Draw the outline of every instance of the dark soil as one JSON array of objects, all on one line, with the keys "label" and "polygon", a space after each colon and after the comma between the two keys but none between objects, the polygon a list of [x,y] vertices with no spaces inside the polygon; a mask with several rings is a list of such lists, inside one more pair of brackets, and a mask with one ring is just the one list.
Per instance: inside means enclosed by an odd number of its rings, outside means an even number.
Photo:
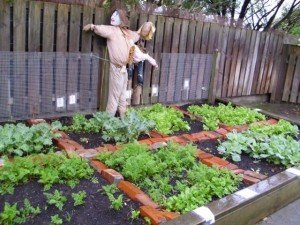
[{"label": "dark soil", "polygon": [[[62,217],[64,224],[89,225],[107,225],[109,224],[124,225],[145,224],[142,219],[133,220],[130,218],[132,210],[138,209],[139,205],[124,197],[124,207],[118,211],[110,208],[110,203],[107,197],[102,191],[102,185],[107,185],[108,183],[97,174],[95,173],[94,177],[96,177],[99,183],[93,183],[89,180],[83,180],[73,189],[65,185],[55,185],[46,193],[53,193],[55,189],[61,190],[68,199],[64,206],[62,212],[53,205],[48,205],[45,197],[43,193],[43,186],[36,181],[31,181],[25,185],[17,186],[15,189],[14,194],[0,196],[0,212],[3,212],[4,202],[14,203],[18,203],[18,209],[23,205],[23,201],[26,197],[34,207],[39,206],[42,212],[33,218],[31,218],[24,224],[31,225],[35,225],[50,224],[51,216],[58,214],[61,219]],[[84,205],[74,207],[73,204],[72,193],[85,190],[87,195]],[[65,219],[70,215],[71,219],[69,222]]]},{"label": "dark soil", "polygon": [[[248,155],[246,154],[242,154],[241,157],[241,161],[239,162],[235,162],[230,159],[232,158],[227,158],[226,160],[236,165],[241,169],[246,170],[251,170],[256,171],[269,177],[285,170],[285,167],[280,165],[276,165],[268,162],[265,160],[256,161]],[[206,140],[208,141],[204,141],[197,144],[198,149],[205,151],[221,158],[223,157],[222,155],[218,153],[217,149],[218,143],[218,141]]]},{"label": "dark soil", "polygon": [[184,121],[187,121],[190,126],[191,129],[188,131],[177,131],[170,135],[171,137],[171,135],[175,135],[190,134],[199,132],[203,131],[203,123],[197,120],[194,120],[190,118],[187,116],[185,116],[184,119]]}]

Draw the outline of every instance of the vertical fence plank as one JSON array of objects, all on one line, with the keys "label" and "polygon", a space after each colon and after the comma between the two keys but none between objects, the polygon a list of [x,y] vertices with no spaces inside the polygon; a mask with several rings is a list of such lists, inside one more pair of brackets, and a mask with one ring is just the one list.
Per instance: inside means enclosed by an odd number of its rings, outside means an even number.
[{"label": "vertical fence plank", "polygon": [[[54,83],[54,75],[53,70],[54,66],[54,59],[53,54],[43,54],[42,61],[42,75],[41,73],[42,85],[41,89],[42,93],[41,100],[42,109],[43,113],[50,113],[54,112],[54,105],[52,99],[53,95]],[[42,46],[44,52],[53,52],[54,40],[54,28],[55,14],[56,4],[50,3],[44,3],[44,8],[43,33],[43,41]]]},{"label": "vertical fence plank", "polygon": [[246,30],[244,29],[242,29],[240,38],[239,39],[239,47],[236,62],[236,66],[234,74],[233,87],[232,95],[235,96],[237,96],[237,94],[239,86],[239,81],[243,75],[242,75],[241,71],[243,56],[246,52],[244,53],[246,38]]},{"label": "vertical fence plank", "polygon": [[249,30],[251,34],[248,35],[251,36],[250,45],[248,51],[248,56],[243,63],[245,67],[243,83],[240,83],[242,89],[240,94],[242,95],[246,95],[247,91],[247,88],[249,84],[250,68],[251,70],[252,61],[254,58],[254,53],[256,40],[257,34],[259,32],[255,31]]},{"label": "vertical fence plank", "polygon": [[[40,53],[34,53],[29,55],[28,60],[28,94],[29,114],[33,116],[40,113],[40,57]],[[40,52],[40,45],[41,25],[40,27],[41,16],[42,2],[29,2],[29,27],[28,44],[28,48],[30,52]]]},{"label": "vertical fence plank", "polygon": [[235,32],[235,28],[231,27],[230,26],[229,31],[227,46],[227,50],[225,56],[225,62],[223,78],[222,93],[222,97],[226,97],[227,96],[228,84],[230,73],[230,68],[232,60],[232,55],[233,47]]},{"label": "vertical fence plank", "polygon": [[300,56],[298,55],[296,63],[295,71],[294,72],[294,78],[292,84],[290,99],[290,102],[296,103],[297,101],[297,96],[298,98],[298,102],[300,98],[299,94],[300,90],[299,88],[300,82]]},{"label": "vertical fence plank", "polygon": [[[178,60],[178,55],[176,54],[173,55],[175,56],[171,56],[170,67],[168,83],[167,89],[168,87],[167,96],[167,101],[169,102],[173,102],[174,100],[175,88],[176,72]],[[183,20],[175,18],[175,20],[173,30],[172,42],[171,53],[178,53],[179,47],[179,41],[178,34],[180,34],[180,30],[182,21]]]},{"label": "vertical fence plank", "polygon": [[4,1],[0,1],[0,22],[1,20],[0,27],[0,31],[1,29],[0,36],[0,51],[9,51],[10,49],[10,9],[10,4]]},{"label": "vertical fence plank", "polygon": [[[169,68],[170,61],[165,56],[162,61],[160,77],[159,94],[159,102],[166,102],[167,91],[166,88],[168,80]],[[172,31],[174,20],[175,19],[168,17],[170,18],[166,18],[165,28],[164,33],[164,38],[163,53],[169,53],[171,50],[171,45]]]},{"label": "vertical fence plank", "polygon": [[240,37],[241,37],[242,29],[238,28],[236,29],[235,30],[235,34],[233,46],[232,58],[230,71],[229,76],[228,88],[227,92],[227,96],[230,97],[233,95],[234,82],[235,78],[235,74],[237,63],[239,50],[239,46],[241,42]]},{"label": "vertical fence plank", "polygon": [[286,75],[286,79],[285,81],[283,95],[282,100],[284,101],[288,101],[290,97],[291,91],[291,87],[294,74],[294,70],[296,61],[296,56],[295,54],[291,54],[289,59],[287,72]]},{"label": "vertical fence plank", "polygon": [[[204,64],[205,58],[200,57],[200,61],[198,65],[199,65],[197,76],[197,82],[196,95],[196,99],[200,99],[202,98],[203,88],[203,84],[206,67],[206,66],[205,62]],[[201,44],[200,53],[203,54],[207,54],[208,50],[208,49],[210,26],[212,24],[208,23],[204,23],[202,35],[201,41],[202,40]]]},{"label": "vertical fence plank", "polygon": [[0,60],[0,94],[0,118],[8,118],[10,115],[9,101],[10,95],[9,90],[10,92],[10,53],[8,52],[1,52],[0,55],[1,53],[2,60]]},{"label": "vertical fence plank", "polygon": [[[109,77],[109,66],[110,68],[109,62],[100,59],[98,69],[99,67],[99,73],[97,85],[98,85],[97,103],[100,110],[105,110],[105,109],[107,102],[108,93]],[[93,44],[93,52],[99,55],[101,58],[108,59],[108,53],[106,45],[106,40],[96,35],[94,35]],[[95,24],[104,24],[105,22],[105,16],[104,9],[99,8],[95,8]],[[96,82],[92,81],[93,86],[92,88],[94,91],[95,87],[94,86]],[[96,68],[95,64],[92,68]],[[97,61],[93,60],[94,64]]]},{"label": "vertical fence plank", "polygon": [[177,67],[175,75],[175,83],[174,100],[175,102],[179,102],[181,99],[181,95],[184,90],[183,88],[184,78],[185,66],[187,67],[189,65],[185,65],[186,62],[186,54],[184,54],[186,51],[187,42],[188,26],[189,21],[187,20],[183,20],[182,23],[179,40],[179,44],[180,43],[178,52],[183,54],[179,54],[178,60],[177,63]]},{"label": "vertical fence plank", "polygon": [[264,92],[264,87],[265,89],[267,75],[270,67],[270,62],[272,61],[271,54],[272,48],[274,43],[275,35],[272,33],[270,33],[269,43],[268,44],[266,52],[264,66],[264,70],[262,74],[262,77],[261,82],[258,86],[258,92],[259,94],[263,94]]},{"label": "vertical fence plank", "polygon": [[251,94],[252,86],[253,86],[253,82],[257,80],[255,80],[256,74],[257,74],[255,68],[256,70],[256,62],[260,60],[259,59],[260,48],[262,44],[260,43],[262,42],[261,39],[264,39],[263,33],[257,31],[256,33],[255,48],[254,46],[253,58],[251,62],[251,65],[249,74],[249,78],[247,84],[246,83],[247,87],[246,94],[249,95]]},{"label": "vertical fence plank", "polygon": [[252,82],[251,90],[251,94],[256,94],[256,91],[258,82],[261,69],[261,66],[263,58],[263,54],[266,41],[267,37],[266,34],[268,33],[264,32],[260,32],[260,40],[257,54],[257,58],[256,62],[255,67],[253,78],[253,80],[249,82]]},{"label": "vertical fence plank", "polygon": [[[17,118],[22,115],[26,112],[26,72],[25,68],[26,60],[26,56],[23,54],[19,54],[14,56],[13,80],[12,85],[13,100],[12,111],[13,116]],[[21,0],[17,0],[14,2],[13,15],[14,20],[13,23],[13,32],[14,48],[13,46],[14,51],[23,52],[25,51],[25,37],[26,29],[25,31],[26,25],[26,2]]]},{"label": "vertical fence plank", "polygon": [[[80,109],[83,110],[89,108],[90,103],[90,99],[95,98],[96,98],[96,96],[92,96],[92,90],[90,90],[91,84],[90,82],[93,75],[92,72],[92,63],[90,58],[85,56],[82,58],[81,56],[80,60],[79,89],[79,101]],[[91,34],[87,32],[83,32],[82,35],[81,47],[81,51],[82,53],[86,53],[91,52],[92,36]],[[87,24],[92,23],[93,15],[93,10],[91,7],[85,6],[83,8],[83,25]],[[82,30],[82,26],[80,29]]]},{"label": "vertical fence plank", "polygon": [[[191,21],[188,25],[187,40],[187,46],[185,52],[187,52],[187,55],[185,59],[185,64],[183,80],[183,86],[181,94],[181,100],[183,101],[187,101],[189,97],[189,93],[191,85],[192,68],[193,64],[193,58],[192,54],[194,50],[195,35],[196,29],[196,23],[195,21]],[[187,89],[184,84],[186,82],[188,82],[189,85]]]},{"label": "vertical fence plank", "polygon": [[[161,63],[161,54],[163,47],[163,38],[164,30],[165,18],[162,16],[158,16],[157,21],[156,31],[155,38],[155,42],[154,57],[157,61],[160,67]],[[159,84],[159,70],[154,70],[152,74],[152,89],[155,88],[155,89],[158,88]],[[158,97],[155,93],[155,95],[152,94],[152,90],[151,93],[151,103],[157,103],[158,99]]]},{"label": "vertical fence plank", "polygon": [[[144,104],[148,104],[150,103],[151,85],[151,76],[153,67],[152,66],[150,63],[146,62],[145,65],[144,75],[143,94],[143,102]],[[153,56],[154,46],[154,42],[153,40],[149,40],[146,45],[147,53],[148,51],[149,55]],[[154,24],[156,24],[156,16],[150,15],[148,20]]]},{"label": "vertical fence plank", "polygon": [[78,55],[74,53],[80,52],[79,51],[80,29],[81,11],[81,7],[77,5],[71,5],[70,18],[70,22],[69,45],[69,50],[68,67],[67,90],[67,110],[69,111],[73,111],[77,110],[78,106],[78,77],[79,79],[78,72],[78,64],[79,60],[78,59]]},{"label": "vertical fence plank", "polygon": [[216,95],[217,97],[221,97],[222,95],[222,88],[224,75],[226,55],[227,48],[228,42],[229,31],[229,27],[227,26],[226,26],[222,28],[222,33],[220,43],[220,48],[218,49],[220,52],[220,56],[219,73],[217,87],[217,91]]},{"label": "vertical fence plank", "polygon": [[[0,86],[1,84],[0,91],[0,110],[0,118],[2,117],[4,118],[9,117],[10,113],[9,104],[10,92],[9,94],[10,76],[10,54],[8,53],[2,53],[2,57],[6,60],[0,60]],[[9,51],[10,49],[10,5],[4,1],[0,1],[0,31],[1,29],[0,36],[0,51]]]},{"label": "vertical fence plank", "polygon": [[[55,74],[55,78],[56,82],[55,89],[56,111],[62,112],[66,112],[66,102],[67,96],[66,96],[67,64],[66,56],[68,39],[67,41],[68,22],[68,18],[69,6],[62,4],[58,4],[57,9],[57,23],[56,28],[57,26],[56,39],[56,47],[55,68],[56,66]],[[63,104],[58,105],[58,101],[62,102]]]},{"label": "vertical fence plank", "polygon": [[272,47],[270,52],[269,59],[269,66],[267,74],[266,73],[265,78],[264,83],[265,81],[264,89],[260,91],[262,92],[260,93],[268,93],[269,88],[270,86],[272,73],[274,72],[274,63],[276,59],[277,56],[276,53],[277,48],[279,48],[278,43],[279,38],[278,35],[274,35],[274,39]]}]

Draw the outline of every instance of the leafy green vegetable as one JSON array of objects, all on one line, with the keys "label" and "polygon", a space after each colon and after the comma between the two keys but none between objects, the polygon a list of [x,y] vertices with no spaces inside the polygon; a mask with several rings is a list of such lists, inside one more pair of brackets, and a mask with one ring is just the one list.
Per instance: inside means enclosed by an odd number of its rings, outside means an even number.
[{"label": "leafy green vegetable", "polygon": [[120,210],[123,205],[123,194],[121,194],[116,197],[114,196],[116,192],[120,192],[119,191],[115,184],[110,184],[112,185],[106,185],[102,187],[105,193],[108,197],[111,203],[111,207],[116,210]]},{"label": "leafy green vegetable", "polygon": [[74,206],[84,205],[83,204],[85,203],[86,193],[85,191],[80,191],[77,193],[72,193],[72,197],[74,201]]},{"label": "leafy green vegetable", "polygon": [[62,191],[55,190],[55,192],[53,194],[49,193],[44,193],[44,195],[45,195],[47,199],[47,203],[51,205],[55,205],[59,210],[63,210],[62,209],[64,205],[67,200],[68,199],[64,196],[63,195]]},{"label": "leafy green vegetable", "polygon": [[172,108],[164,106],[158,103],[149,107],[146,107],[138,109],[135,111],[139,114],[138,115],[145,119],[154,121],[156,125],[155,124],[155,129],[160,132],[164,134],[172,134],[177,131],[182,130],[190,130],[190,126],[187,122],[183,120],[184,116],[181,112]]},{"label": "leafy green vegetable", "polygon": [[[195,158],[195,154],[196,148],[191,145],[184,146],[176,145],[171,143],[167,146],[151,152],[146,146],[135,143],[123,145],[121,150],[113,153],[109,152],[103,152],[99,154],[97,158],[104,162],[108,166],[121,172],[125,178],[132,181],[148,193],[153,200],[158,203],[165,206],[169,210],[181,212],[186,212],[210,201],[214,196],[221,197],[232,192],[237,189],[240,178],[227,170],[221,170],[214,168],[210,168],[199,163]],[[175,180],[177,185],[172,185]]]},{"label": "leafy green vegetable", "polygon": [[[218,147],[218,151],[226,157],[230,156],[233,161],[239,161],[241,160],[240,156],[243,152],[247,153],[252,157],[256,159],[265,159],[270,162],[277,164],[281,164],[287,167],[300,165],[300,142],[293,139],[293,137],[285,134],[290,133],[289,129],[285,129],[281,130],[279,126],[274,125],[270,126],[262,126],[256,127],[251,131],[247,131],[243,133],[238,133],[234,132],[227,134],[227,140],[221,143]],[[279,133],[279,135],[274,135],[274,133]]]},{"label": "leafy green vegetable", "polygon": [[51,223],[55,225],[59,225],[63,224],[63,220],[60,218],[58,214],[57,214],[53,216],[51,216]]},{"label": "leafy green vegetable", "polygon": [[44,123],[34,125],[29,127],[21,123],[16,124],[18,125],[10,124],[5,124],[4,126],[0,126],[0,155],[14,155],[21,156],[28,155],[34,153],[48,152],[50,148],[48,147],[52,145],[52,139],[61,136],[58,134],[53,134],[51,128],[48,124]]},{"label": "leafy green vegetable", "polygon": [[24,207],[19,209],[17,207],[17,203],[10,205],[9,203],[5,202],[4,209],[2,213],[0,215],[0,224],[7,225],[17,224],[21,224],[25,223],[28,219],[29,218],[41,213],[41,211],[39,207],[33,207],[28,199],[25,199],[24,202]]},{"label": "leafy green vegetable", "polygon": [[285,120],[281,119],[280,119],[277,124],[271,125],[261,125],[257,124],[253,125],[250,126],[250,130],[254,132],[271,136],[272,135],[286,135],[297,136],[299,133],[298,127],[295,125],[293,125],[289,122]]},{"label": "leafy green vegetable", "polygon": [[79,157],[74,156],[69,158],[62,154],[49,153],[47,154],[40,154],[32,155],[25,157],[15,157],[13,162],[10,162],[6,157],[4,167],[0,171],[0,194],[9,193],[13,193],[15,185],[25,183],[32,178],[37,178],[40,183],[44,184],[45,190],[49,190],[52,185],[58,183],[65,183],[71,186],[73,186],[78,183],[80,179],[85,178],[90,178],[93,173],[93,171],[87,162]]},{"label": "leafy green vegetable", "polygon": [[205,104],[201,106],[193,105],[188,107],[188,111],[192,114],[201,117],[204,124],[204,130],[217,130],[219,122],[231,125],[239,125],[252,123],[256,121],[265,119],[264,115],[254,110],[248,108],[242,107],[233,107],[230,103],[226,105],[219,103],[218,107]]},{"label": "leafy green vegetable", "polygon": [[155,125],[153,121],[148,120],[138,116],[137,112],[130,112],[122,119],[111,116],[108,112],[96,112],[91,119],[86,119],[84,115],[80,114],[75,114],[73,117],[73,121],[72,125],[63,127],[63,130],[74,131],[98,132],[102,132],[103,136],[102,136],[105,141],[113,140],[122,143],[131,142],[137,139],[140,134],[148,134],[152,130]]}]

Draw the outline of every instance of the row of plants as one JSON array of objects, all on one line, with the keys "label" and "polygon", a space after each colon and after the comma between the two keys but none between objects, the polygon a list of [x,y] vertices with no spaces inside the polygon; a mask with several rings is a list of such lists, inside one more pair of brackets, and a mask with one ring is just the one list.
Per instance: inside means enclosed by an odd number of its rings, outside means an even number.
[{"label": "row of plants", "polygon": [[13,161],[8,160],[8,157],[4,158],[5,162],[4,165],[0,171],[0,194],[2,195],[8,193],[12,194],[16,185],[27,183],[31,179],[37,179],[39,183],[44,184],[44,190],[48,190],[55,184],[66,184],[72,187],[74,187],[78,184],[79,180],[84,178],[89,179],[93,173],[93,169],[89,166],[88,162],[75,155],[69,158],[63,154],[52,153],[44,154],[36,154],[30,155],[26,157],[15,157]]},{"label": "row of plants", "polygon": [[148,193],[153,200],[170,211],[183,213],[194,209],[209,202],[215,197],[221,197],[237,190],[241,177],[237,176],[228,170],[224,169],[210,168],[205,165],[198,162],[195,157],[196,148],[192,145],[182,146],[170,143],[167,146],[154,151],[150,151],[147,146],[136,143],[132,143],[123,146],[121,150],[116,152],[104,152],[99,154],[97,158],[105,163],[108,167],[113,168],[122,173],[126,180],[130,180],[147,193]]},{"label": "row of plants", "polygon": [[234,161],[241,161],[241,154],[244,153],[248,154],[256,160],[266,159],[266,160],[275,164],[281,164],[287,167],[300,165],[300,142],[294,139],[299,133],[298,127],[284,120],[279,120],[278,124],[272,125],[252,125],[249,130],[242,133],[232,132],[227,135],[227,140],[223,142],[222,141],[218,147],[218,152],[226,157],[230,157]]},{"label": "row of plants", "polygon": [[188,123],[183,120],[184,116],[181,112],[172,108],[164,106],[160,104],[156,104],[152,106],[138,109],[132,109],[126,114],[124,118],[116,118],[106,112],[98,112],[93,115],[92,118],[87,119],[83,114],[75,114],[72,118],[72,124],[67,126],[62,126],[58,121],[54,122],[56,126],[65,131],[78,132],[98,132],[102,134],[102,138],[106,141],[114,141],[120,143],[124,143],[131,142],[138,139],[141,134],[149,134],[150,131],[154,129],[164,134],[171,134],[180,130],[189,130],[190,128]]},{"label": "row of plants", "polygon": [[155,129],[159,132],[165,134],[172,134],[177,131],[186,131],[190,130],[190,126],[189,126],[188,122],[187,122],[183,120],[184,116],[183,113],[173,108],[165,106],[159,103],[158,103],[151,106],[137,109],[132,109],[132,111],[136,111],[139,116],[148,120],[154,121],[155,123]]},{"label": "row of plants", "polygon": [[[106,112],[98,112],[94,114],[92,118],[88,119],[82,114],[75,114],[72,118],[72,124],[67,126],[60,126],[60,129],[65,131],[80,132],[97,132],[101,133],[102,137],[105,141],[113,141],[117,142],[122,143],[130,142],[137,139],[141,134],[148,134],[153,129],[155,125],[153,121],[150,121],[140,117],[134,112],[128,112],[124,118],[117,118],[113,116]],[[56,123],[59,127],[59,123],[57,120]]]},{"label": "row of plants", "polygon": [[46,123],[37,124],[29,127],[22,123],[16,124],[5,124],[4,126],[0,126],[0,156],[6,155],[9,156],[23,156],[28,155],[34,153],[43,153],[48,152],[50,149],[51,151],[52,141],[53,138],[58,138],[60,135],[56,133],[56,134],[51,131],[53,130],[51,129],[56,128],[54,123],[53,128],[52,128]]},{"label": "row of plants", "polygon": [[204,104],[200,106],[196,105],[192,105],[187,108],[188,112],[195,116],[200,116],[203,123],[204,123],[203,128],[206,130],[217,130],[219,123],[222,123],[233,126],[234,125],[238,125],[249,124],[258,121],[266,119],[264,115],[254,110],[244,107],[235,107],[230,103],[227,105],[220,103],[219,102],[218,106],[211,106],[207,104]]}]

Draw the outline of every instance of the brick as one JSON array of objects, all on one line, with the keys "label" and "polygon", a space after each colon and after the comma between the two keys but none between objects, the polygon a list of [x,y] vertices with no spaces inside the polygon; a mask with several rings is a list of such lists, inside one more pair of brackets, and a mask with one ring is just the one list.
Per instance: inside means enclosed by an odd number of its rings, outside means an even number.
[{"label": "brick", "polygon": [[159,133],[157,131],[153,130],[154,131],[150,131],[150,137],[153,138],[163,138],[163,136]]},{"label": "brick", "polygon": [[231,171],[233,172],[233,173],[237,175],[238,174],[242,174],[246,171],[242,169],[236,169]]},{"label": "brick", "polygon": [[153,138],[147,139],[153,143],[160,142],[165,142],[165,138],[160,138],[162,137],[158,138]]},{"label": "brick", "polygon": [[191,136],[193,135],[188,134],[184,134],[180,137],[186,138],[184,139],[187,139],[187,141],[193,142],[197,141],[197,139],[193,137]]},{"label": "brick", "polygon": [[27,121],[28,125],[33,126],[31,125],[35,125],[41,123],[45,123],[47,122],[43,119],[28,119]]},{"label": "brick", "polygon": [[196,157],[201,161],[204,159],[206,159],[214,157],[212,154],[205,152],[201,150],[198,150],[196,153]]},{"label": "brick", "polygon": [[219,128],[215,131],[221,135],[226,136],[228,132],[226,129],[222,128]]},{"label": "brick", "polygon": [[130,182],[126,181],[123,181],[119,182],[117,186],[118,186],[118,188],[122,191],[131,199],[135,201],[137,200],[136,197],[139,194],[143,194],[143,192],[136,186]]},{"label": "brick", "polygon": [[222,123],[221,124],[220,122],[219,127],[224,129],[230,132],[233,131],[233,127]]},{"label": "brick", "polygon": [[115,148],[117,147],[111,144],[104,144],[104,147],[109,151],[114,152],[118,149]]},{"label": "brick", "polygon": [[103,152],[108,150],[104,147],[102,146],[100,146],[94,149],[98,151],[99,152]]},{"label": "brick", "polygon": [[230,163],[223,168],[226,168],[230,170],[237,170],[238,168],[238,166],[234,164]]},{"label": "brick", "polygon": [[159,224],[167,221],[165,217],[156,209],[152,207],[148,206],[141,206],[140,209],[140,213],[142,217],[147,217],[151,220],[151,224],[153,225],[157,225]]},{"label": "brick", "polygon": [[143,140],[139,141],[140,145],[141,144],[151,145],[152,143],[153,142],[148,139]]},{"label": "brick", "polygon": [[157,142],[155,143],[150,146],[151,150],[154,150],[167,146],[167,143],[165,142]]},{"label": "brick", "polygon": [[274,119],[271,119],[267,120],[267,122],[269,125],[273,125],[278,123],[278,120]]},{"label": "brick", "polygon": [[75,147],[67,142],[66,143],[66,139],[54,139],[54,142],[58,148],[65,150],[75,151],[76,150]]},{"label": "brick", "polygon": [[124,180],[123,176],[119,173],[116,171],[112,169],[105,169],[101,171],[101,174],[104,179],[106,179],[109,183],[113,183],[117,184],[121,181]]},{"label": "brick", "polygon": [[196,133],[190,134],[191,137],[196,139],[204,137],[206,137],[204,132],[200,132]]},{"label": "brick", "polygon": [[217,133],[212,131],[203,131],[203,134],[207,137],[211,139],[216,139],[221,136]]},{"label": "brick", "polygon": [[136,200],[142,204],[142,205],[146,206],[150,206],[156,209],[157,208],[160,206],[158,205],[154,202],[152,200],[149,196],[143,193],[141,194],[137,194],[136,196]]},{"label": "brick", "polygon": [[244,175],[250,176],[260,180],[263,180],[267,178],[268,177],[264,175],[253,171],[248,170],[244,172]]},{"label": "brick", "polygon": [[91,159],[91,163],[90,163],[92,167],[96,170],[101,174],[102,171],[106,169],[108,169],[108,168],[105,164],[98,160],[93,159],[92,161]]},{"label": "brick", "polygon": [[243,182],[250,185],[257,183],[261,180],[258,179],[250,176],[244,175],[243,175]]},{"label": "brick", "polygon": [[180,216],[180,214],[178,213],[171,212],[163,210],[164,211],[160,211],[161,215],[163,216],[168,220],[172,220]]},{"label": "brick", "polygon": [[246,125],[237,125],[232,128],[238,132],[242,132],[248,130],[249,126],[245,124]]},{"label": "brick", "polygon": [[77,150],[76,153],[81,157],[89,159],[92,158],[96,157],[99,153],[96,149],[80,149],[82,150]]},{"label": "brick", "polygon": [[79,150],[84,149],[84,147],[75,141],[70,139],[62,139],[69,144],[74,146],[75,150]]},{"label": "brick", "polygon": [[58,134],[60,134],[60,138],[65,139],[70,139],[68,135],[64,132],[63,131],[59,131],[55,130],[54,132],[53,130],[53,133]]},{"label": "brick", "polygon": [[203,164],[204,164],[211,167],[214,166],[216,166],[220,168],[224,167],[229,164],[229,162],[225,160],[218,157],[213,157],[211,158],[206,158],[202,160],[201,160]]}]

